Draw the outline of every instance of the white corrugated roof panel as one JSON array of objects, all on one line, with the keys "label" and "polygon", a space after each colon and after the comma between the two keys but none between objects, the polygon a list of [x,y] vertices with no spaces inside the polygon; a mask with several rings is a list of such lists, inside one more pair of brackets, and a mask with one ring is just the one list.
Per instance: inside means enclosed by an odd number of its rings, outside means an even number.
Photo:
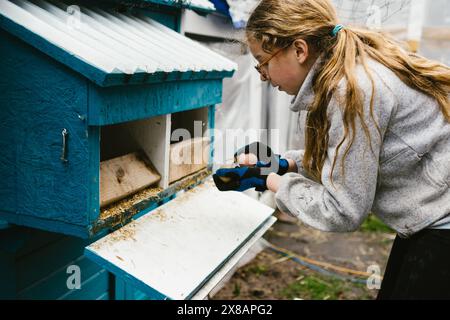
[{"label": "white corrugated roof panel", "polygon": [[69,6],[63,3],[51,2],[40,0],[0,0],[0,14],[12,21],[90,65],[107,73],[119,73],[132,74],[136,73],[177,72],[221,71],[232,72],[238,68],[235,63],[196,42],[191,40],[146,16],[140,16],[108,11],[93,7],[88,7]]}]

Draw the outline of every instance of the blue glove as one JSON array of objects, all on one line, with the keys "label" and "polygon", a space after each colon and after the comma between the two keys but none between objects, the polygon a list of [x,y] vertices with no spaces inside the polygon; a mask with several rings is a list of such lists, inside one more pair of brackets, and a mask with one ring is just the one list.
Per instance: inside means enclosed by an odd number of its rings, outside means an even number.
[{"label": "blue glove", "polygon": [[260,142],[255,142],[241,148],[234,154],[235,162],[239,161],[237,158],[242,154],[252,154],[256,155],[257,159],[256,167],[261,168],[265,168],[261,171],[265,176],[273,172],[279,175],[283,175],[288,172],[289,166],[289,162],[285,159],[281,158],[281,156],[273,153],[270,147]]},{"label": "blue glove", "polygon": [[217,187],[221,191],[237,191],[241,192],[253,188],[257,191],[266,191],[267,189],[266,183],[267,179],[267,175],[261,175],[261,168],[255,167],[237,167],[235,168],[225,169],[220,169],[213,175],[213,179]]}]

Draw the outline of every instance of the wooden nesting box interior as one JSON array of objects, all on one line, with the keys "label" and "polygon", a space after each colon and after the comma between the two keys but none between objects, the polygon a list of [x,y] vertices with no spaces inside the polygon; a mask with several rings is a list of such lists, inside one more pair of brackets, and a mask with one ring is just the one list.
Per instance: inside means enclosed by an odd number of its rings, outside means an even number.
[{"label": "wooden nesting box interior", "polygon": [[165,181],[161,180],[161,174],[165,173],[166,126],[167,124],[165,115],[149,119],[102,127],[101,129],[100,148],[100,206],[103,207],[150,186],[163,187]]},{"label": "wooden nesting box interior", "polygon": [[169,165],[169,183],[173,182],[207,167],[211,156],[211,151],[210,146],[211,140],[210,136],[205,136],[208,128],[208,109],[204,108],[190,111],[172,114],[171,119],[171,139]]},{"label": "wooden nesting box interior", "polygon": [[210,108],[201,108],[160,116],[148,119],[101,127],[100,146],[100,206],[105,207],[140,191],[153,187],[156,193],[160,188],[166,189],[175,182],[180,180],[207,168],[211,158],[210,138],[208,130],[210,128],[209,117]]}]

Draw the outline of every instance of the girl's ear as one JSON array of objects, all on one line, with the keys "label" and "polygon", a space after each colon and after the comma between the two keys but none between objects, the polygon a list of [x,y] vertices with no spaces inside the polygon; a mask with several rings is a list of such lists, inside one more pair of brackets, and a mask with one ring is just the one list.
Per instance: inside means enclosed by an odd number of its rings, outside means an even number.
[{"label": "girl's ear", "polygon": [[309,47],[306,41],[302,39],[298,39],[293,42],[297,61],[301,64],[304,64],[307,60],[309,56]]}]

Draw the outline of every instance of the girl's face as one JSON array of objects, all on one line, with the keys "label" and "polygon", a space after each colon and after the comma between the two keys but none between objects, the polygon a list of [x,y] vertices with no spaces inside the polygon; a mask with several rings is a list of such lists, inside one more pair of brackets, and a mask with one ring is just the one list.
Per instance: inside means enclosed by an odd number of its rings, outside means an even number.
[{"label": "girl's face", "polygon": [[305,41],[301,40],[297,40],[285,49],[280,50],[275,48],[271,54],[265,52],[262,48],[261,43],[255,40],[249,40],[249,47],[252,54],[258,62],[259,64],[263,64],[260,69],[262,81],[269,81],[273,87],[278,87],[278,90],[283,91],[290,95],[296,95],[299,91],[312,65],[309,61],[308,56],[308,47]]}]

